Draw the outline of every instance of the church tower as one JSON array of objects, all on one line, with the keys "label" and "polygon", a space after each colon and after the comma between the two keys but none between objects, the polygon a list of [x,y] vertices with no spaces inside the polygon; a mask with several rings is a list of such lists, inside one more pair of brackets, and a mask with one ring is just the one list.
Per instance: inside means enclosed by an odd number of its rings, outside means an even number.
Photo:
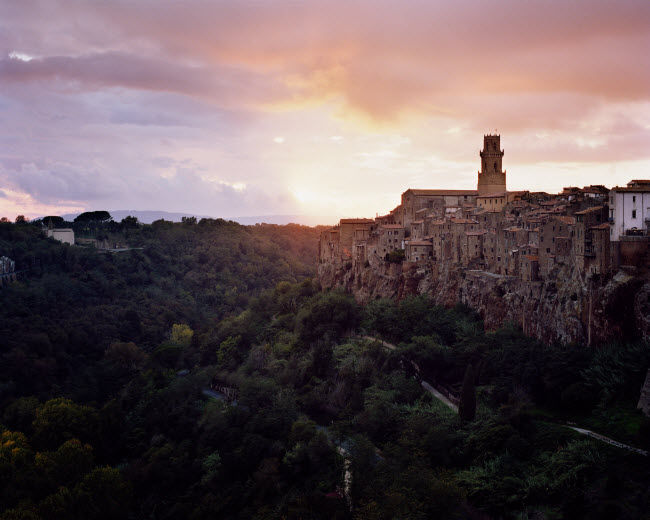
[{"label": "church tower", "polygon": [[505,152],[500,149],[500,135],[493,135],[489,134],[484,136],[484,144],[483,149],[480,153],[481,161],[481,171],[478,172],[478,190],[479,196],[506,192],[506,172],[502,170],[502,158]]}]

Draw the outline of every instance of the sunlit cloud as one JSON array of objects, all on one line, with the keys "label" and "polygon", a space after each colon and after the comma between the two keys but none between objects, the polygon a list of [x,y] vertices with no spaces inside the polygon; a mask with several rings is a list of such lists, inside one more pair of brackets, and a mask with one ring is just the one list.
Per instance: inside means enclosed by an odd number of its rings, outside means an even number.
[{"label": "sunlit cloud", "polygon": [[27,62],[31,61],[34,57],[27,54],[14,51],[13,51],[8,54],[8,55],[10,59],[14,59],[22,61]]},{"label": "sunlit cloud", "polygon": [[559,191],[564,184],[596,183],[623,184],[631,177],[647,177],[650,145],[650,3],[644,0],[591,1],[588,8],[572,2],[549,4],[505,0],[497,6],[498,16],[480,0],[450,3],[406,1],[398,9],[391,1],[219,2],[155,0],[101,2],[27,0],[0,3],[0,108],[0,182],[7,197],[0,197],[0,214],[20,209],[85,207],[164,209],[228,216],[302,211],[311,214],[369,215],[391,209],[407,187],[474,188],[483,134],[498,129],[502,136],[509,187]]}]

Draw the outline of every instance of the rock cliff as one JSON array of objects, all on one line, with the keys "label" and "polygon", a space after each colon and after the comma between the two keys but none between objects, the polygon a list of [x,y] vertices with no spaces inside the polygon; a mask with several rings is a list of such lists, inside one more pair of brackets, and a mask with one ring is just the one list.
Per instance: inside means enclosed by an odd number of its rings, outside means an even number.
[{"label": "rock cliff", "polygon": [[323,288],[342,287],[362,303],[378,298],[402,298],[411,294],[428,294],[439,304],[449,306],[462,302],[479,312],[485,322],[486,329],[495,329],[509,321],[519,325],[525,333],[546,342],[581,343],[592,345],[623,339],[650,339],[650,281],[647,276],[641,276],[635,271],[621,270],[607,279],[586,278],[569,268],[560,269],[545,281],[532,282],[478,270],[418,265],[410,263],[397,264],[385,262],[370,266],[322,263],[319,267],[319,279]]}]

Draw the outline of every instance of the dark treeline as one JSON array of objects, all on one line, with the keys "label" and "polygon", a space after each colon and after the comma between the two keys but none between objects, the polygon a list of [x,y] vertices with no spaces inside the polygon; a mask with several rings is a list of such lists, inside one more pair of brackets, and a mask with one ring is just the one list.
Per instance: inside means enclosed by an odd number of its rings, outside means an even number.
[{"label": "dark treeline", "polygon": [[[646,458],[582,437],[561,424],[569,419],[647,449],[650,445],[648,421],[633,409],[650,359],[648,344],[624,344],[588,349],[578,346],[543,346],[511,327],[485,333],[480,317],[467,308],[442,309],[425,297],[411,297],[398,302],[379,300],[360,308],[348,294],[321,291],[313,280],[317,230],[296,226],[240,226],[226,221],[191,221],[101,230],[142,249],[113,254],[66,246],[42,238],[32,224],[0,224],[0,252],[32,267],[25,279],[0,291],[0,398],[0,519],[99,518],[315,518],[402,519],[449,518],[641,518],[650,505],[650,472]],[[410,362],[418,364],[423,379],[470,397],[477,409],[463,421],[422,389]],[[369,335],[395,343],[395,351],[362,337]],[[231,389],[234,402],[214,390]]]}]

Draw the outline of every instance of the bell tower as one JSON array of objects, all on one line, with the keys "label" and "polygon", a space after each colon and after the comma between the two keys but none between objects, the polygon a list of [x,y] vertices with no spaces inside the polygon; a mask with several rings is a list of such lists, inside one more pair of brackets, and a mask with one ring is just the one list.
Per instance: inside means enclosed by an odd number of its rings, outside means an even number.
[{"label": "bell tower", "polygon": [[500,149],[500,135],[493,135],[489,134],[484,136],[484,144],[483,149],[480,153],[481,161],[481,169],[478,173],[478,188],[479,196],[497,193],[502,193],[506,191],[506,172],[502,170],[502,159],[505,152]]}]

